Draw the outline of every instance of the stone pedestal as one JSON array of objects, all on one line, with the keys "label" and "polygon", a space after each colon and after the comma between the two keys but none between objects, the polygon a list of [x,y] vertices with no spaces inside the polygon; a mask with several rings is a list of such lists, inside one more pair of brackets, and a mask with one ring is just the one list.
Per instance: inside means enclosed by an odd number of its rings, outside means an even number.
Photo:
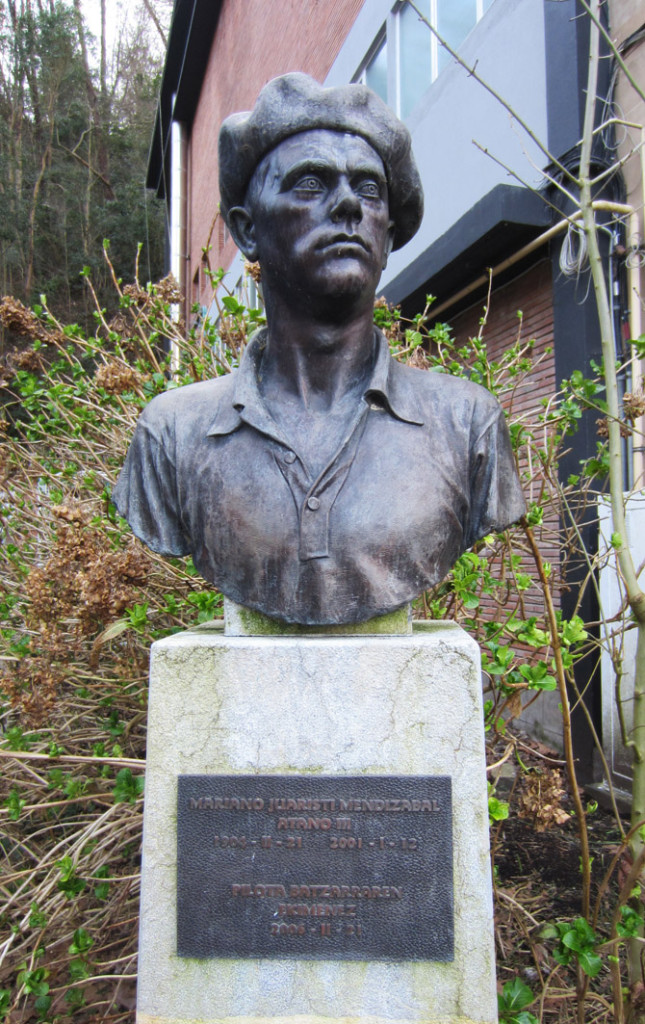
[{"label": "stone pedestal", "polygon": [[[228,636],[213,623],[153,644],[146,790],[137,1023],[145,1024],[328,1024],[334,1021],[356,1024],[492,1024],[497,1021],[479,652],[477,646],[456,624],[416,622],[410,635],[370,635]],[[452,779],[454,917],[454,961],[446,962],[180,958],[176,953],[177,777],[184,774],[201,775],[393,776],[448,775]]]}]

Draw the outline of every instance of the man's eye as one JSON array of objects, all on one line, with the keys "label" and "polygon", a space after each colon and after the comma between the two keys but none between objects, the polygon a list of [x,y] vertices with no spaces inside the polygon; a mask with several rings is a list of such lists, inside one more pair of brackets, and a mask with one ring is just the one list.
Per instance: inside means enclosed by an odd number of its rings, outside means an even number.
[{"label": "man's eye", "polygon": [[378,183],[373,181],[365,181],[359,186],[358,191],[362,196],[369,198],[380,198],[380,189]]},{"label": "man's eye", "polygon": [[301,191],[316,192],[322,190],[322,184],[318,178],[311,176],[305,176],[298,181],[295,186],[295,189]]}]

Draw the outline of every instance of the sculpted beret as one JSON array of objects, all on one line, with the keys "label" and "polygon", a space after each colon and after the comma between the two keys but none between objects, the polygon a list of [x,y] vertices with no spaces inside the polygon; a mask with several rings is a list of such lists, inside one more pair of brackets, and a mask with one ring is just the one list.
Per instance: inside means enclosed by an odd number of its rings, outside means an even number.
[{"label": "sculpted beret", "polygon": [[364,138],[381,157],[387,174],[390,215],[395,224],[394,249],[400,248],[417,232],[423,213],[423,191],[411,148],[411,138],[405,126],[373,91],[359,83],[326,89],[304,73],[290,73],[272,80],[262,89],[252,111],[234,113],[222,123],[219,139],[220,208],[226,220],[231,207],[243,204],[251,177],[260,160],[287,137],[315,129],[325,129],[356,134]]}]

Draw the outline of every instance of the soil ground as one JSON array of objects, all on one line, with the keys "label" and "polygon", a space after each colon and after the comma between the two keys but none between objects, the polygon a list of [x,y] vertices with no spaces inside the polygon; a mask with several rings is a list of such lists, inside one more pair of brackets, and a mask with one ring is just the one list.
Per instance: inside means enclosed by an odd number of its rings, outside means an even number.
[{"label": "soil ground", "polygon": [[[515,746],[497,783],[496,796],[509,802],[509,817],[492,826],[491,841],[495,889],[495,933],[499,991],[506,981],[518,977],[533,990],[537,999],[528,1009],[546,1024],[576,1021],[575,996],[576,977],[573,969],[559,966],[552,957],[556,943],[552,927],[556,922],[578,918],[582,911],[582,892],[579,830],[570,793],[566,791],[564,763],[558,753],[520,734],[497,741],[489,751],[489,764],[507,754],[510,739]],[[628,854],[622,854],[602,895],[598,896],[605,876],[621,846],[621,828],[612,814],[585,798],[592,873],[591,898],[592,912],[598,903],[597,931],[601,939],[607,939],[619,889],[631,865]],[[588,1004],[585,1008],[584,1021],[613,1021],[611,981],[606,965],[589,986]]]}]

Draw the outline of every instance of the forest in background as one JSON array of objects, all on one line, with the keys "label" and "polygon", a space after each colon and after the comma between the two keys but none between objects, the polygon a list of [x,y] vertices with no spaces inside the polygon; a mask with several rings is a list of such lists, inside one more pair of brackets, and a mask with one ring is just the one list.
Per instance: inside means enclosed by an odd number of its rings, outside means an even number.
[{"label": "forest in background", "polygon": [[139,0],[126,7],[113,0],[0,0],[0,292],[30,304],[44,296],[53,315],[83,323],[91,316],[90,297],[82,279],[88,268],[101,302],[112,295],[103,254],[103,240],[109,240],[111,261],[117,275],[132,280],[139,244],[141,278],[155,280],[163,274],[165,206],[144,188],[146,168],[164,55],[165,38],[172,11],[172,0]]}]

